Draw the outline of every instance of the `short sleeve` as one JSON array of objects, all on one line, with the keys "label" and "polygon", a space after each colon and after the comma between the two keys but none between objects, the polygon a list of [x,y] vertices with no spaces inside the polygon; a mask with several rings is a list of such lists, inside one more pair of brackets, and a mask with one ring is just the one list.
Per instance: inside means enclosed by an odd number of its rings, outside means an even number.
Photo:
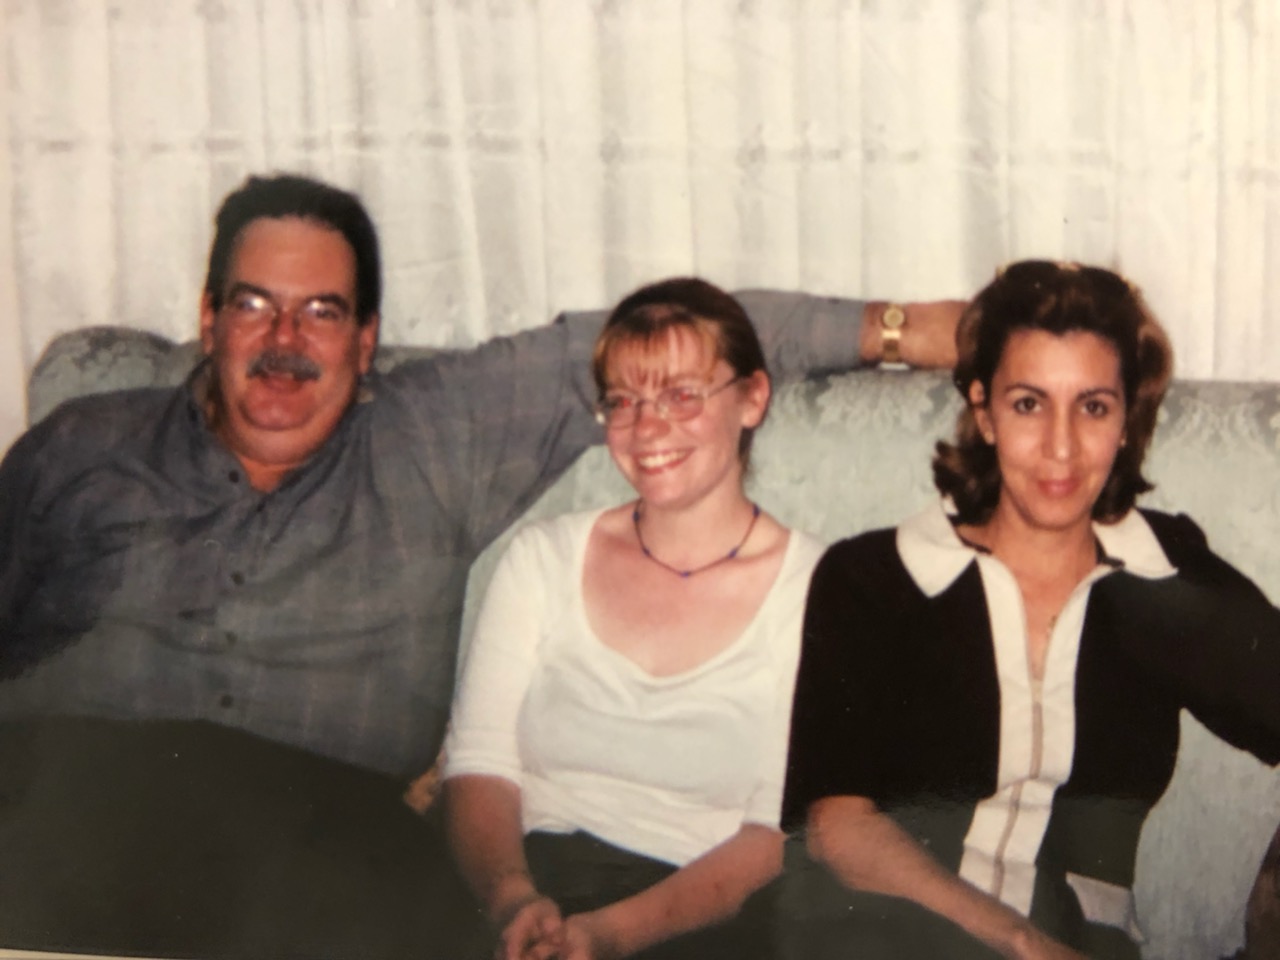
[{"label": "short sleeve", "polygon": [[803,826],[812,803],[831,796],[866,796],[887,812],[931,794],[941,782],[954,786],[986,775],[980,761],[993,711],[973,711],[972,704],[995,685],[979,577],[966,571],[939,599],[925,597],[900,560],[894,529],[873,531],[833,545],[817,565],[808,594],[792,715],[781,825],[789,833]]},{"label": "short sleeve", "polygon": [[817,565],[811,582],[804,616],[802,638],[791,717],[781,827],[790,833],[803,826],[810,805],[822,797],[852,793],[858,785],[842,773],[858,766],[856,752],[862,720],[859,708],[864,699],[858,695],[855,664],[850,661],[857,609],[850,595],[850,577],[842,558],[848,541],[829,550]]},{"label": "short sleeve", "polygon": [[540,526],[527,527],[516,536],[500,560],[486,592],[461,671],[446,748],[446,776],[477,774],[500,776],[519,784],[522,771],[517,742],[518,717],[537,663],[547,601],[546,584],[548,547]]},{"label": "short sleeve", "polygon": [[1280,613],[1254,583],[1210,549],[1200,528],[1188,517],[1142,512],[1178,575],[1152,580],[1125,573],[1103,579],[1092,588],[1091,605],[1126,628],[1118,633],[1128,655],[1219,737],[1273,765],[1280,760]]}]

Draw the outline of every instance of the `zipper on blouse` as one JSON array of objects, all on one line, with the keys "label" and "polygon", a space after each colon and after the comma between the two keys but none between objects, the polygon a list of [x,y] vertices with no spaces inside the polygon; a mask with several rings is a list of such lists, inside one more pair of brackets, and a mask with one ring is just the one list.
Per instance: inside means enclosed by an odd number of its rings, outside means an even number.
[{"label": "zipper on blouse", "polygon": [[[1023,790],[1027,782],[1037,780],[1041,775],[1044,751],[1043,676],[1037,677],[1033,669],[1029,649],[1026,653],[1027,678],[1032,700],[1031,721],[1031,761],[1026,775],[1011,790],[1008,815],[994,854],[991,894],[1001,900],[1006,876],[1006,864],[1007,851],[1020,813]],[[1047,646],[1051,646],[1058,619],[1056,615],[1049,621]],[[1041,670],[1047,669],[1047,647]],[[1026,616],[1024,609],[1024,624]]]}]

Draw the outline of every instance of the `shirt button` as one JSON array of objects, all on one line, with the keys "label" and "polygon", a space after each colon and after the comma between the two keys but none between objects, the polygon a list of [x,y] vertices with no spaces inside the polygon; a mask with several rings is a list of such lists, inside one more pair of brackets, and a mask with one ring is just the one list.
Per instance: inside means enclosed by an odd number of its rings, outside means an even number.
[{"label": "shirt button", "polygon": [[224,708],[228,708],[232,706],[234,702],[234,699],[232,695],[228,693],[223,693],[219,699],[219,705]]},{"label": "shirt button", "polygon": [[232,573],[230,579],[236,586],[243,585],[245,577],[242,573],[237,571]]},{"label": "shirt button", "polygon": [[238,483],[240,479],[240,475],[239,471],[234,469],[228,472],[228,479],[232,484]]}]

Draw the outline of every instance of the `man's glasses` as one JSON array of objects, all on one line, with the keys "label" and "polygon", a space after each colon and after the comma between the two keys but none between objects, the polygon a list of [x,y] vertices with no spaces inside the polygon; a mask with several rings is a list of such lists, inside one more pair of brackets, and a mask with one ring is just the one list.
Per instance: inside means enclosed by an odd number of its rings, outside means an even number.
[{"label": "man's glasses", "polygon": [[609,429],[630,427],[638,421],[641,409],[646,404],[650,404],[655,415],[669,421],[684,421],[696,417],[703,409],[706,400],[743,379],[740,375],[716,387],[674,386],[663,389],[652,398],[646,398],[623,392],[610,392],[597,402],[595,415],[598,422]]},{"label": "man's glasses", "polygon": [[246,329],[273,326],[280,317],[290,315],[298,328],[305,334],[322,336],[343,329],[352,316],[352,309],[339,298],[325,296],[308,299],[291,308],[285,307],[268,294],[251,289],[237,289],[228,297],[221,309],[232,323]]}]

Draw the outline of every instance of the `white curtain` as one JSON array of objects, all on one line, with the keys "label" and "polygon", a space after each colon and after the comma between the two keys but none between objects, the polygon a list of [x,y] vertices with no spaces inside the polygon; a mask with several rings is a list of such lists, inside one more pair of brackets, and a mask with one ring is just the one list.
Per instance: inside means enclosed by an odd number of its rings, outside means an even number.
[{"label": "white curtain", "polygon": [[[52,335],[85,324],[120,323],[191,338],[214,210],[222,196],[251,172],[282,169],[310,172],[362,193],[382,230],[387,281],[384,341],[461,345],[543,322],[562,307],[605,306],[635,285],[667,274],[695,272],[731,288],[770,286],[839,294],[913,298],[969,295],[1004,261],[1032,255],[1117,265],[1142,287],[1172,332],[1182,376],[1280,380],[1280,0],[4,0],[4,52],[8,137],[0,182],[11,210],[11,244],[0,243],[0,281],[14,279],[0,349],[28,369]],[[10,422],[22,401],[15,378],[3,378]]]}]

